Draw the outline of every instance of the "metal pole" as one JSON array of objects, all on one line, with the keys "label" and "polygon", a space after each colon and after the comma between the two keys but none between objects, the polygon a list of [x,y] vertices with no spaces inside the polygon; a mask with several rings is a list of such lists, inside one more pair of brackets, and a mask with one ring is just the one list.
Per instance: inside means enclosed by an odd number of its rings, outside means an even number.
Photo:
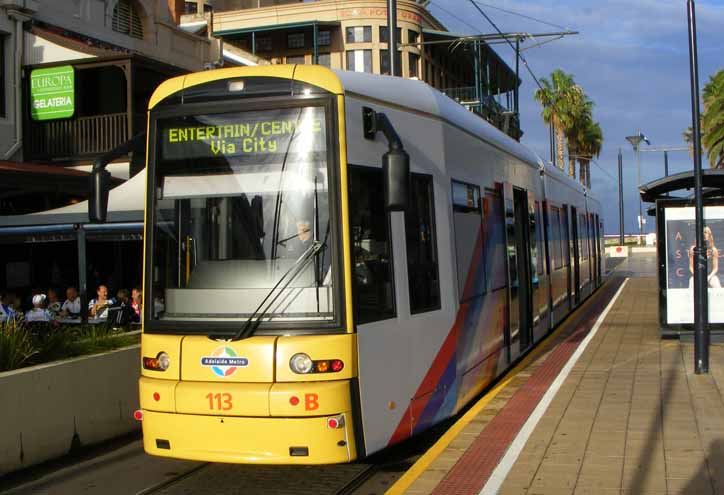
[{"label": "metal pole", "polygon": [[396,0],[388,0],[387,4],[388,16],[388,49],[390,60],[389,67],[390,65],[390,74],[394,76],[400,76],[400,68],[397,67],[396,60],[397,45],[398,43],[396,30],[397,26],[397,20],[396,16],[397,12],[396,4]]},{"label": "metal pole", "polygon": [[637,167],[637,194],[639,197],[639,220],[638,218],[639,226],[639,235],[638,244],[642,244],[643,230],[642,201],[638,193],[638,189],[641,185],[640,162],[639,146],[638,144],[633,147],[636,155]]},{"label": "metal pole", "polygon": [[514,111],[517,115],[519,111],[519,90],[518,86],[519,76],[519,64],[520,42],[520,38],[516,38],[515,53],[516,53],[515,70],[514,95]]},{"label": "metal pole", "polygon": [[706,247],[704,239],[702,184],[701,149],[699,98],[698,62],[696,32],[695,9],[694,0],[687,0],[689,54],[690,56],[690,70],[692,122],[694,145],[695,210],[696,244],[694,248],[694,316],[695,350],[695,374],[709,373],[709,345],[707,275],[708,271],[707,264]]},{"label": "metal pole", "polygon": [[665,177],[668,177],[669,173],[668,162],[668,151],[664,151],[664,159],[665,173]]},{"label": "metal pole", "polygon": [[622,246],[624,245],[624,216],[623,193],[622,168],[622,152],[619,147],[618,158],[619,199],[619,245]]},{"label": "metal pole", "polygon": [[556,167],[557,166],[556,161],[556,156],[554,148],[555,148],[555,142],[554,131],[552,121],[549,127],[550,152],[550,160],[554,167]]},{"label": "metal pole", "polygon": [[88,311],[87,277],[86,240],[86,234],[82,225],[78,225],[76,230],[77,240],[78,273],[79,275],[79,291],[81,306],[81,319],[82,323],[87,323]]},{"label": "metal pole", "polygon": [[483,115],[482,98],[482,92],[480,72],[480,48],[479,41],[476,40],[474,43],[474,57],[475,93],[475,98],[478,103],[478,109],[479,114]]},{"label": "metal pole", "polygon": [[313,58],[312,63],[316,65],[320,62],[318,57],[319,53],[318,44],[318,25],[316,21],[313,25]]}]

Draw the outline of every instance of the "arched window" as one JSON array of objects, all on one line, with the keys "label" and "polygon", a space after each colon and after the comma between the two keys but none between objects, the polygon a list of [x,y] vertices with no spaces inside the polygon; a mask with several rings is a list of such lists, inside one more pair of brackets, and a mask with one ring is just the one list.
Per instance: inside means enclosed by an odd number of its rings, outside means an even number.
[{"label": "arched window", "polygon": [[113,9],[112,26],[113,30],[127,35],[137,39],[143,39],[143,27],[140,13],[140,9],[136,3],[132,0],[119,0]]}]

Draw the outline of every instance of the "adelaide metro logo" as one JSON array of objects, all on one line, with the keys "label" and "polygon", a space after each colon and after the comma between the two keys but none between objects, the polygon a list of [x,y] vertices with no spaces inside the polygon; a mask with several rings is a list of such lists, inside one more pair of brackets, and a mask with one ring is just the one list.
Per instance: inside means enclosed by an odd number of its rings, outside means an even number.
[{"label": "adelaide metro logo", "polygon": [[220,377],[225,378],[233,375],[239,367],[244,367],[248,366],[248,359],[244,357],[238,357],[235,351],[231,347],[223,345],[217,348],[211,353],[211,356],[205,356],[201,358],[201,365],[205,367],[210,367],[215,374]]}]

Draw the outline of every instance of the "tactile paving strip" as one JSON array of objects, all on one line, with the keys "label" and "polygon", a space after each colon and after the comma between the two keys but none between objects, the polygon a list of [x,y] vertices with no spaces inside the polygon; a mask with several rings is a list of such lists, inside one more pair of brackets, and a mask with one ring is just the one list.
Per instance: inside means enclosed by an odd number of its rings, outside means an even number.
[{"label": "tactile paving strip", "polygon": [[486,482],[527,419],[567,361],[593,326],[598,317],[623,282],[622,278],[613,281],[600,289],[603,293],[599,295],[585,313],[580,312],[574,315],[577,321],[572,322],[574,329],[549,355],[536,371],[490,422],[433,491],[433,495],[469,495],[478,494]]}]

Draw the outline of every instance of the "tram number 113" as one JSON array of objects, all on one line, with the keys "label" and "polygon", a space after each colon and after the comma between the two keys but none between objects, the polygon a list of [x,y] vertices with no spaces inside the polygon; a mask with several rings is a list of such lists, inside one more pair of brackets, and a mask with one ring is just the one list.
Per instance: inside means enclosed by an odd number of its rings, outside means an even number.
[{"label": "tram number 113", "polygon": [[229,410],[233,407],[232,402],[232,398],[231,394],[227,393],[218,393],[214,394],[210,393],[205,396],[209,402],[209,406],[210,410]]}]

